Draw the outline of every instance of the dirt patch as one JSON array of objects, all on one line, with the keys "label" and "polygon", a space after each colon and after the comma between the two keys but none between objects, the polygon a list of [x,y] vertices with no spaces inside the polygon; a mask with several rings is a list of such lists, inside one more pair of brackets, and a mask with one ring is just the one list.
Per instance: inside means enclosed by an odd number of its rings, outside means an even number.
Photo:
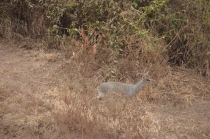
[{"label": "dirt patch", "polygon": [[[0,136],[3,138],[70,138],[80,138],[76,132],[69,132],[69,129],[67,127],[56,124],[53,119],[53,114],[50,112],[51,106],[47,105],[45,98],[45,93],[55,88],[56,84],[52,79],[52,75],[61,64],[63,63],[62,58],[58,52],[52,52],[48,53],[44,51],[40,50],[27,50],[14,47],[10,45],[0,44],[0,110]],[[53,102],[53,99],[49,100]]]}]

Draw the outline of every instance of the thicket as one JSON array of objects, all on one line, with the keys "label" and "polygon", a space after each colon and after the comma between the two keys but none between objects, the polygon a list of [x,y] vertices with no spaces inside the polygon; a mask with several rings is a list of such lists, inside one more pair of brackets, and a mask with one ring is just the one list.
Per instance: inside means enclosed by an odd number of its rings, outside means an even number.
[{"label": "thicket", "polygon": [[[0,3],[0,33],[2,37],[12,39],[20,39],[25,37],[43,41],[46,48],[66,49],[70,55],[75,52],[75,48],[78,48],[78,54],[81,49],[87,52],[97,60],[105,65],[111,65],[111,72],[117,77],[115,68],[119,69],[123,67],[128,69],[141,63],[151,64],[149,63],[164,64],[168,64],[174,66],[183,66],[196,69],[202,74],[209,77],[210,45],[210,0],[175,0],[126,0],[122,1],[116,0],[40,0],[2,0]],[[120,63],[120,59],[128,60],[127,65]],[[113,67],[117,62],[121,67]]]}]

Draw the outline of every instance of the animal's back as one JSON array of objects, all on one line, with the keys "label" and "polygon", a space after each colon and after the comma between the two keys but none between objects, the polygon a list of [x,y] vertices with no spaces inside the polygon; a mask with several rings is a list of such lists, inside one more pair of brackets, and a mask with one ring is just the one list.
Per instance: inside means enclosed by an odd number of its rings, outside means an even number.
[{"label": "animal's back", "polygon": [[113,93],[117,93],[127,95],[132,95],[134,91],[134,85],[130,84],[128,84],[117,82],[105,82],[101,84],[98,86],[98,91],[99,91],[104,94]]}]

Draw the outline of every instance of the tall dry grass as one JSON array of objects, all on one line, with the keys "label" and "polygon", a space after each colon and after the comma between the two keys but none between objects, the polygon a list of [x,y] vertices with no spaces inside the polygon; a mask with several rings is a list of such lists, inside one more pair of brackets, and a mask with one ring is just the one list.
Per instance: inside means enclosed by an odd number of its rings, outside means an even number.
[{"label": "tall dry grass", "polygon": [[[191,128],[192,124],[187,122],[181,126],[177,127],[180,123],[176,123],[176,120],[184,118],[180,116],[175,118],[168,116],[173,110],[182,111],[183,107],[187,107],[196,101],[204,101],[209,99],[210,90],[209,85],[204,79],[190,70],[179,68],[172,68],[168,66],[151,64],[135,64],[129,61],[123,59],[119,61],[116,67],[116,73],[113,77],[107,74],[112,74],[109,66],[101,67],[99,63],[88,53],[84,50],[76,56],[69,62],[63,66],[59,67],[52,76],[53,85],[57,86],[45,92],[36,92],[25,94],[18,92],[9,93],[6,89],[4,94],[12,94],[4,97],[5,101],[1,102],[1,112],[4,112],[4,122],[13,125],[24,125],[25,129],[29,129],[36,136],[50,138],[68,138],[71,133],[78,133],[77,138],[158,138],[175,137],[174,133],[181,134],[190,138],[196,134],[205,137],[208,132],[208,124],[202,127],[198,126],[202,129],[205,134],[201,134]],[[130,98],[126,98],[122,96],[108,96],[100,100],[94,99],[97,95],[96,87],[102,82],[108,80],[112,80],[130,83],[137,83],[141,78],[141,74],[145,71],[149,71],[148,76],[157,84],[145,86],[137,95]],[[134,68],[130,68],[131,65],[135,65]],[[182,133],[185,128],[186,134]],[[166,116],[166,119],[161,118]]]},{"label": "tall dry grass", "polygon": [[[129,61],[124,59],[120,61],[116,67],[115,66],[117,74],[112,78],[112,73],[109,66],[100,67],[94,59],[91,59],[92,55],[84,52],[74,58],[66,67],[62,68],[61,72],[54,78],[61,77],[65,82],[61,82],[62,85],[61,90],[53,92],[56,97],[56,101],[52,102],[57,110],[61,111],[56,113],[59,123],[64,123],[68,125],[69,129],[78,131],[85,135],[89,135],[90,138],[150,138],[165,137],[162,130],[163,126],[159,116],[154,110],[159,105],[168,109],[185,107],[202,98],[204,100],[209,99],[209,86],[203,82],[205,80],[199,76],[194,76],[197,74],[190,70],[179,68],[172,68],[168,66],[152,64],[145,64],[148,68],[143,67],[142,65],[136,65]],[[117,79],[120,81],[128,83],[136,83],[141,79],[141,75],[136,73],[142,73],[145,71],[149,71],[148,75],[157,84],[145,86],[136,96],[130,98],[126,98],[122,96],[109,95],[101,100],[94,99],[97,95],[96,87],[102,82],[108,80]],[[131,70],[129,70],[131,65],[135,65]],[[121,78],[123,76],[128,78]]]}]

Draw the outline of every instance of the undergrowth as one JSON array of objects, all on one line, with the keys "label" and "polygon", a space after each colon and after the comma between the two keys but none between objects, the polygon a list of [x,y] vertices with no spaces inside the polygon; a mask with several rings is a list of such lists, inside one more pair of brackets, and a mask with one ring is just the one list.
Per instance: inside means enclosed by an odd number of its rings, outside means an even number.
[{"label": "undergrowth", "polygon": [[[27,41],[31,38],[38,42],[42,42],[42,46],[46,49],[62,49],[67,50],[68,55],[71,55],[75,48],[79,45],[81,50],[84,47],[96,55],[106,57],[103,49],[109,49],[111,54],[113,54],[103,61],[111,66],[117,64],[120,59],[126,59],[142,63],[163,63],[163,59],[167,59],[166,63],[172,66],[180,66],[195,69],[201,74],[209,79],[209,53],[210,53],[208,32],[210,27],[209,23],[209,2],[204,0],[198,1],[193,1],[189,0],[185,1],[156,0],[140,1],[140,0],[120,2],[115,0],[107,1],[85,1],[81,0],[77,1],[72,0],[66,1],[59,1],[55,0],[51,1],[12,0],[10,4],[6,1],[1,1],[1,19],[0,17],[1,36],[5,38],[18,40],[14,42]],[[63,40],[67,38],[71,44],[66,45]]]},{"label": "undergrowth", "polygon": [[[169,109],[173,109],[180,110],[190,105],[200,97],[208,101],[209,97],[209,86],[200,82],[199,76],[193,77],[192,73],[185,69],[172,69],[169,67],[160,66],[152,76],[156,84],[145,86],[141,92],[131,98],[115,95],[111,95],[106,97],[101,100],[96,99],[97,93],[96,86],[100,84],[101,80],[106,80],[107,69],[106,68],[98,70],[93,64],[89,65],[82,62],[79,62],[84,56],[89,57],[88,53],[82,55],[74,58],[69,65],[59,72],[57,76],[62,77],[67,83],[61,89],[54,92],[54,94],[60,96],[55,100],[63,103],[61,107],[65,114],[61,116],[55,116],[58,117],[63,117],[56,119],[61,123],[67,123],[70,129],[73,130],[79,131],[83,134],[91,135],[91,138],[153,138],[160,137],[162,132],[162,127],[164,127],[159,120],[158,116],[153,111],[154,106],[163,107]],[[123,75],[129,77],[133,76],[134,78],[121,79],[128,83],[135,83],[139,81],[135,79],[141,79],[141,75],[136,75],[139,71],[143,72],[140,65],[131,72],[128,69],[129,75]],[[181,127],[175,131],[182,130]],[[125,65],[128,61],[123,61]],[[173,124],[168,127],[173,128]],[[68,73],[63,75],[62,72]],[[57,94],[59,92],[66,92],[62,93]],[[190,133],[190,130],[185,131]],[[75,73],[79,73],[76,76]]]}]

